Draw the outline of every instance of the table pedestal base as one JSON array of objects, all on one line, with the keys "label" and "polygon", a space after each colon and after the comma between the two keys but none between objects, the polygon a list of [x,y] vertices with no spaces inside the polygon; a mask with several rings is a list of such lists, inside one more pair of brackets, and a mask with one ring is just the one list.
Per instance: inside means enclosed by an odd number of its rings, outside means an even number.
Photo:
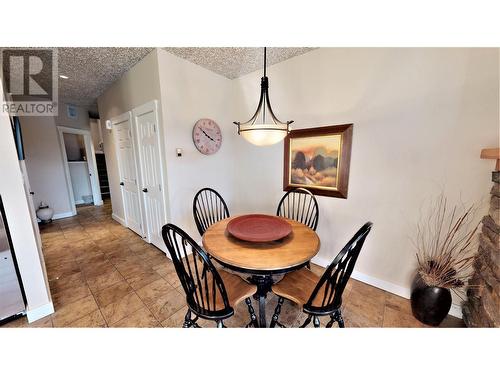
[{"label": "table pedestal base", "polygon": [[257,292],[253,295],[254,299],[259,301],[259,328],[267,328],[266,319],[266,310],[265,308],[267,293],[269,293],[273,284],[273,279],[271,275],[252,275],[248,280],[253,284],[257,285]]}]

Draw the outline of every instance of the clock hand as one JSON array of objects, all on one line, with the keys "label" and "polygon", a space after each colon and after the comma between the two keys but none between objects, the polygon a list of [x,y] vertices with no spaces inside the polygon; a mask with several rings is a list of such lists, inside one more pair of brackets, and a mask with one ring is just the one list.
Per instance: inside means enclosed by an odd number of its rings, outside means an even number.
[{"label": "clock hand", "polygon": [[215,142],[215,140],[211,137],[202,129],[201,129],[204,135],[206,136],[211,140]]}]

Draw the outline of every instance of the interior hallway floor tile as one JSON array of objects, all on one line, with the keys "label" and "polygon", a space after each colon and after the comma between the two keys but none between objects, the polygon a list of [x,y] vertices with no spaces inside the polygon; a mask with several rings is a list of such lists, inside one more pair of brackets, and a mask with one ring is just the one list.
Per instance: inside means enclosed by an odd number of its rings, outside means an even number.
[{"label": "interior hallway floor tile", "polygon": [[[172,262],[160,250],[144,242],[140,237],[111,218],[111,206],[109,200],[102,206],[88,206],[78,207],[76,216],[58,220],[40,227],[46,266],[53,300],[56,310],[54,314],[29,324],[25,316],[10,322],[1,327],[181,327],[187,310],[185,296]],[[343,297],[343,313],[346,327],[424,327],[411,315],[410,301],[400,297],[352,279],[347,284]],[[286,326],[299,327],[307,317],[296,304],[286,301],[283,305],[280,319]],[[243,303],[235,308],[235,315],[224,323],[229,327],[244,327],[249,320],[247,306]],[[267,299],[266,315],[269,323],[278,299],[270,293]],[[448,316],[441,326],[448,327],[464,327],[463,320]],[[311,270],[320,276],[324,268],[311,264]],[[199,324],[204,327],[215,327],[215,323],[199,320]],[[321,318],[322,326],[328,322],[328,317]],[[258,312],[258,302],[253,300],[254,309]]]}]

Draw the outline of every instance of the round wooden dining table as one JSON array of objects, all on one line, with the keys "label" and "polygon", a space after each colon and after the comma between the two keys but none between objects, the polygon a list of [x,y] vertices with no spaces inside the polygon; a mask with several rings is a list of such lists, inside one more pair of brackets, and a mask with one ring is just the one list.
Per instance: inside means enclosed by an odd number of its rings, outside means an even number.
[{"label": "round wooden dining table", "polygon": [[227,228],[228,223],[237,216],[233,216],[218,222],[209,227],[204,234],[202,240],[204,249],[222,265],[235,271],[248,274],[248,281],[258,286],[254,298],[259,301],[259,327],[266,327],[265,301],[273,283],[273,276],[287,273],[306,266],[309,262],[319,251],[320,241],[315,231],[300,222],[284,218],[292,227],[292,232],[282,240],[262,243],[249,242],[240,240],[228,233]]}]

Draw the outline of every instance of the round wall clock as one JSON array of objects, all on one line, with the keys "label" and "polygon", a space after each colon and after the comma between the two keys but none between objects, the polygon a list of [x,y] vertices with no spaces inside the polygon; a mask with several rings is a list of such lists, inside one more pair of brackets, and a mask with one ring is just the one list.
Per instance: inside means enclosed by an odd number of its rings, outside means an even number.
[{"label": "round wall clock", "polygon": [[213,154],[219,150],[221,146],[222,142],[222,134],[219,127],[215,121],[206,118],[198,120],[194,126],[192,135],[195,146],[202,154],[209,155]]}]

